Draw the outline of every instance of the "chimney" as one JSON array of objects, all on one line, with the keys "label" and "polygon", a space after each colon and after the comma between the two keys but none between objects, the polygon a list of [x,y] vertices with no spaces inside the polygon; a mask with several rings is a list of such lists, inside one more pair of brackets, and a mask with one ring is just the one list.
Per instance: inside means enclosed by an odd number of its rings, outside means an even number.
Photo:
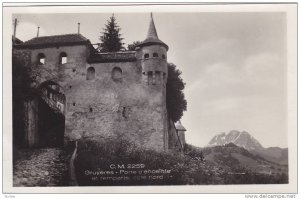
[{"label": "chimney", "polygon": [[78,36],[80,33],[80,23],[78,23]]},{"label": "chimney", "polygon": [[17,23],[17,18],[15,18],[14,23],[14,31],[13,36],[15,39],[16,35],[16,31]]},{"label": "chimney", "polygon": [[38,38],[39,36],[39,31],[40,27],[38,25],[37,36]]}]

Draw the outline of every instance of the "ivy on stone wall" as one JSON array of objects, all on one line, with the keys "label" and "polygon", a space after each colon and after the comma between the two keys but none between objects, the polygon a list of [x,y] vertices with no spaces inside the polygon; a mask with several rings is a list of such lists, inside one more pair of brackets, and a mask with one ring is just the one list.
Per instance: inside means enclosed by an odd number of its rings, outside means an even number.
[{"label": "ivy on stone wall", "polygon": [[30,89],[30,84],[32,80],[30,74],[30,67],[27,66],[30,64],[30,53],[22,52],[24,53],[13,53],[12,56],[12,91],[13,113],[13,140],[14,146],[22,143],[24,136],[24,126],[25,122],[24,111],[24,102],[29,99],[32,95],[32,89]]}]

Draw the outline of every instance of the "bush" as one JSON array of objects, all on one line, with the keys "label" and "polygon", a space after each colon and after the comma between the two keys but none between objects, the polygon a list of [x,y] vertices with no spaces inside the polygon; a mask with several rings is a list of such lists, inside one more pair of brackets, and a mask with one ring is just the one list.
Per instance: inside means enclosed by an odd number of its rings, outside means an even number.
[{"label": "bush", "polygon": [[[208,184],[212,183],[210,180],[211,175],[203,169],[203,165],[200,161],[192,160],[191,158],[180,153],[163,152],[159,152],[152,150],[139,148],[135,145],[124,139],[108,138],[100,140],[80,140],[78,144],[78,149],[77,158],[75,164],[77,178],[81,186],[95,186],[103,185],[101,186],[116,185],[171,185],[194,184]],[[142,164],[146,167],[142,169],[125,169],[123,170],[144,171],[163,169],[171,170],[171,173],[167,174],[163,174],[163,179],[155,180],[149,179],[149,176],[161,176],[162,174],[151,174],[141,175],[147,177],[147,179],[135,179],[140,174],[132,175],[122,175],[125,176],[130,176],[131,180],[111,180],[98,180],[93,180],[91,176],[86,173],[88,171],[100,172],[101,171],[115,171],[119,172],[123,168],[117,169],[111,169],[110,164],[119,165],[138,164]],[[123,176],[115,173],[114,174],[108,173],[104,175],[98,175],[98,177],[110,177]]]},{"label": "bush", "polygon": [[[121,138],[104,138],[100,140],[92,140],[88,139],[78,141],[78,147],[77,158],[75,162],[76,172],[77,178],[80,186],[98,186],[127,185],[184,185],[188,184],[192,185],[199,184],[279,184],[288,183],[288,177],[285,173],[279,174],[265,174],[254,172],[239,164],[237,160],[229,154],[224,153],[219,146],[214,149],[219,152],[215,154],[217,162],[202,161],[194,157],[200,156],[202,152],[207,154],[207,150],[200,149],[189,145],[186,148],[186,155],[176,152],[158,152],[154,150],[139,148],[133,143]],[[163,169],[171,170],[171,173],[139,174],[132,174],[108,173],[111,172],[119,172],[120,170],[129,171],[157,171]],[[129,164],[141,164],[146,166],[143,168],[110,168],[110,164],[117,165],[124,165],[125,167]],[[118,176],[126,176],[132,178],[129,180],[112,180]],[[150,179],[149,176],[163,176],[163,179]],[[100,180],[91,178],[94,176],[103,178]],[[99,175],[96,173],[108,171],[107,173]],[[87,175],[87,171],[95,173]],[[109,180],[102,180],[107,177]],[[140,177],[145,175],[145,178]]]}]

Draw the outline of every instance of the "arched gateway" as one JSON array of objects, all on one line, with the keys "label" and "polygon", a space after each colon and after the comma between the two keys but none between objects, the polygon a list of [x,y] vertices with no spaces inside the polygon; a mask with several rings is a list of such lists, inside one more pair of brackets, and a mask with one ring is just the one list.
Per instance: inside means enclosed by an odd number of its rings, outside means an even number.
[{"label": "arched gateway", "polygon": [[43,147],[58,147],[63,145],[64,141],[65,118],[66,98],[63,90],[61,86],[55,82],[51,81],[44,81],[37,89],[37,94],[35,98],[27,103],[26,110],[27,108],[27,127],[26,138],[28,146]]}]

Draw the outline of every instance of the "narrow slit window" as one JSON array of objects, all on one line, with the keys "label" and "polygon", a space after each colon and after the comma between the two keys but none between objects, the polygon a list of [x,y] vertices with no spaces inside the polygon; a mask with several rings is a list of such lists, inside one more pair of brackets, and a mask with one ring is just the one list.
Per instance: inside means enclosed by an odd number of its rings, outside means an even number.
[{"label": "narrow slit window", "polygon": [[153,75],[152,71],[148,71],[148,84],[151,84],[153,80]]},{"label": "narrow slit window", "polygon": [[155,71],[155,79],[156,83],[160,83],[161,81],[161,72],[159,71]]},{"label": "narrow slit window", "polygon": [[126,118],[126,107],[123,107],[122,112],[123,119],[124,118]]}]

